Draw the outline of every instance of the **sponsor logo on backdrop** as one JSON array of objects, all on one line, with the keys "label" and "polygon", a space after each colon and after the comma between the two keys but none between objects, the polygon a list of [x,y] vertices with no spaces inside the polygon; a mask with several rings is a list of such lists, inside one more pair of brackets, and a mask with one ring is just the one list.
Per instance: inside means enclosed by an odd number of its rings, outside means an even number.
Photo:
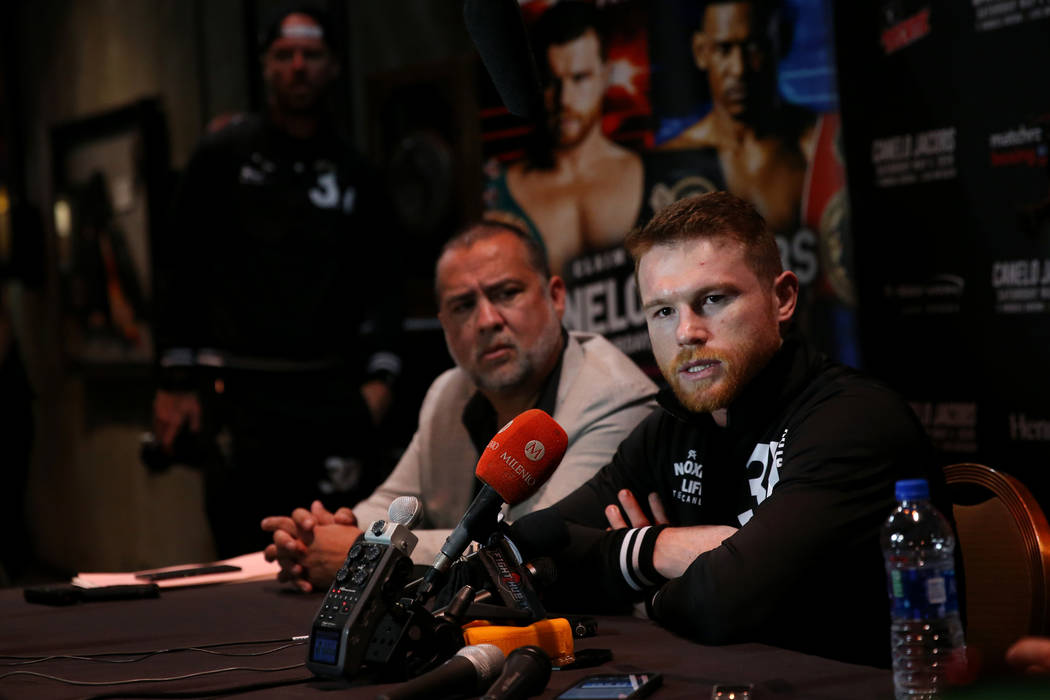
[{"label": "sponsor logo on backdrop", "polygon": [[1044,313],[1050,306],[1050,259],[1017,259],[993,261],[991,275],[992,287],[995,291],[995,307],[998,314],[1017,314]]},{"label": "sponsor logo on backdrop", "polygon": [[996,30],[1018,25],[1050,17],[1050,0],[971,0],[974,9],[975,23],[975,30],[979,32]]},{"label": "sponsor logo on backdrop", "polygon": [[1023,413],[1011,413],[1008,417],[1010,438],[1015,441],[1050,442],[1050,419],[1043,417],[1033,417]]},{"label": "sponsor logo on backdrop", "polygon": [[912,14],[904,16],[896,9],[897,2],[885,4],[883,9],[884,27],[881,35],[880,42],[885,53],[889,55],[909,45],[930,34],[930,7],[924,7]]},{"label": "sponsor logo on backdrop", "polygon": [[871,146],[872,162],[874,167],[876,186],[883,188],[956,178],[956,127],[950,126],[918,132],[893,135],[874,139]]},{"label": "sponsor logo on backdrop", "polygon": [[992,167],[1026,166],[1044,168],[1047,164],[1048,150],[1043,128],[1038,126],[1032,127],[1022,124],[1014,128],[989,135],[989,143],[990,163]]},{"label": "sponsor logo on backdrop", "polygon": [[936,449],[946,452],[972,453],[977,451],[976,427],[977,419],[977,404],[973,402],[910,402],[911,407],[918,417]]},{"label": "sponsor logo on backdrop", "polygon": [[951,274],[939,274],[923,282],[902,282],[884,285],[883,294],[885,302],[896,304],[901,315],[949,315],[961,313],[961,302],[965,287],[965,281],[963,277]]}]

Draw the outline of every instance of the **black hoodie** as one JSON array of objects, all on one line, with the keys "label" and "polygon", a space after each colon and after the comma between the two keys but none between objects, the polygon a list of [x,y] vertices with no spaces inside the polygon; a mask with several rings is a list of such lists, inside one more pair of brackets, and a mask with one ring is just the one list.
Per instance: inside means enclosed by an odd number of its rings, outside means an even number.
[{"label": "black hoodie", "polygon": [[[622,442],[611,463],[539,518],[559,516],[572,537],[558,557],[559,583],[551,605],[598,610],[644,599],[654,620],[676,632],[707,644],[762,642],[856,663],[889,665],[889,605],[879,540],[880,527],[895,506],[894,485],[899,478],[928,478],[935,504],[950,518],[942,472],[933,468],[927,438],[908,404],[886,386],[815,352],[791,335],[771,361],[728,408],[727,426],[719,427],[710,415],[687,412],[666,389],[658,398],[663,408],[645,420]],[[672,526],[726,525],[741,528],[718,547],[697,557],[682,577],[667,581],[652,566],[653,549],[660,527],[608,531],[603,509],[626,487],[644,506],[649,492],[659,494]]]}]

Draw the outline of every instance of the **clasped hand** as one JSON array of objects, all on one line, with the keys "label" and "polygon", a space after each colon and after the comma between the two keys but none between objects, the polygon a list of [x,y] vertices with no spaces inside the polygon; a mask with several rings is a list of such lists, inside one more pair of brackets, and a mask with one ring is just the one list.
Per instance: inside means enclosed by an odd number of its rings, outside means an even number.
[{"label": "clasped hand", "polygon": [[340,508],[334,513],[330,512],[318,501],[313,501],[309,510],[299,507],[289,516],[273,516],[265,518],[261,521],[262,530],[273,533],[273,542],[264,549],[265,560],[279,563],[278,581],[294,583],[303,592],[327,588],[344,562],[349,549],[360,536],[362,532],[352,511],[347,507]]}]

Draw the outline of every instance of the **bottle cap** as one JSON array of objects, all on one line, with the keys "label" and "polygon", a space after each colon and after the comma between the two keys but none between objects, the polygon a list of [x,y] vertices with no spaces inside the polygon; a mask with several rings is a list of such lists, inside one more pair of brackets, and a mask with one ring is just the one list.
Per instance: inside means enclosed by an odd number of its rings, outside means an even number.
[{"label": "bottle cap", "polygon": [[929,487],[926,479],[909,479],[907,480],[900,480],[896,482],[895,491],[897,501],[909,500],[924,499],[929,498]]}]

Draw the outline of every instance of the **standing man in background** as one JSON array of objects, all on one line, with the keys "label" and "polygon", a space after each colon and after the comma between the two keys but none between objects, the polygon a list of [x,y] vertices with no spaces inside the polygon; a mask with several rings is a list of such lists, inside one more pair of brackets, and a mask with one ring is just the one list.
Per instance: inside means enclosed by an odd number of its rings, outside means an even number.
[{"label": "standing man in background", "polygon": [[[221,558],[261,548],[266,539],[257,527],[261,517],[316,498],[344,501],[358,493],[367,494],[380,479],[374,434],[391,401],[391,385],[401,366],[384,335],[384,323],[397,325],[398,317],[387,308],[365,337],[366,301],[377,300],[396,308],[396,291],[381,267],[389,259],[376,226],[379,194],[371,189],[377,179],[337,132],[325,102],[340,72],[337,42],[328,16],[308,7],[279,14],[263,36],[259,52],[269,100],[264,115],[239,116],[204,138],[188,165],[176,199],[170,230],[158,251],[160,383],[154,403],[154,430],[161,447],[171,452],[181,433],[228,428],[228,465],[208,470],[206,485],[207,510]],[[219,400],[201,404],[205,394]]]}]

